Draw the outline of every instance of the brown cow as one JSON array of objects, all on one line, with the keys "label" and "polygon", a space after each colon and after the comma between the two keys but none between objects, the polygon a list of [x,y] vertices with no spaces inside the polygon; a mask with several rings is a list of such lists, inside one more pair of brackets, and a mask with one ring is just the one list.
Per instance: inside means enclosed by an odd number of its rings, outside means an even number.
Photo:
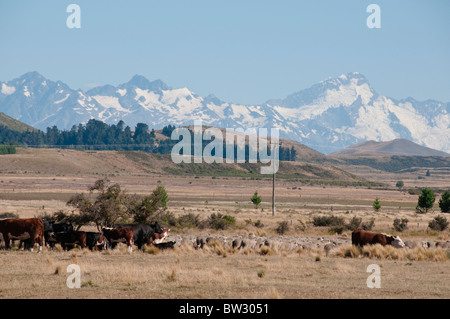
[{"label": "brown cow", "polygon": [[82,249],[86,247],[86,233],[83,231],[74,231],[72,232],[62,232],[56,233],[55,232],[54,237],[58,243],[60,243],[62,248],[65,250],[69,250],[74,247],[75,244],[79,245]]},{"label": "brown cow", "polygon": [[352,232],[352,245],[363,247],[365,245],[370,244],[368,245],[380,244],[384,246],[391,245],[397,248],[403,248],[405,245],[399,236],[392,236],[384,234],[378,233],[374,233],[358,229]]},{"label": "brown cow", "polygon": [[38,252],[42,252],[44,229],[44,224],[42,220],[38,218],[15,218],[13,219],[8,219],[0,220],[0,233],[2,233],[5,244],[5,249],[10,249],[10,240],[14,239],[23,240],[29,241],[30,245],[30,251],[33,251],[33,246],[36,242],[39,244],[39,248]]},{"label": "brown cow", "polygon": [[118,242],[124,242],[127,244],[129,253],[130,252],[132,252],[132,247],[134,243],[134,232],[132,228],[103,228],[102,231],[103,235],[106,239],[109,247],[114,248]]},{"label": "brown cow", "polygon": [[148,244],[151,245],[154,243],[158,244],[162,242],[168,235],[168,234],[171,230],[167,228],[163,228],[165,229],[162,229],[162,233],[156,233],[158,232],[153,233],[149,240]]}]

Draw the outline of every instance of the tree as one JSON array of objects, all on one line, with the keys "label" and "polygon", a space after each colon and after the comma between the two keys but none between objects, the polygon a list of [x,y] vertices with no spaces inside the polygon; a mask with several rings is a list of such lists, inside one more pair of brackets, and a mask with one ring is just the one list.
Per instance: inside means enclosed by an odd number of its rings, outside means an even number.
[{"label": "tree", "polygon": [[[125,204],[128,197],[118,184],[108,185],[106,180],[100,179],[95,182],[93,186],[89,187],[90,196],[83,193],[72,196],[66,204],[73,207],[78,210],[78,214],[72,214],[70,218],[73,223],[78,226],[78,230],[82,226],[90,223],[94,223],[99,231],[104,226],[111,226],[119,221],[123,221],[129,218],[130,212],[128,208]],[[94,192],[98,192],[94,200],[90,200]]]},{"label": "tree", "polygon": [[379,209],[380,211],[381,205],[378,198],[376,198],[373,203],[373,205],[372,205],[376,212],[377,211],[378,213]]},{"label": "tree", "polygon": [[251,199],[252,203],[254,204],[256,209],[258,208],[261,202],[261,198],[262,197],[258,196],[258,194],[256,190],[255,192]]},{"label": "tree", "polygon": [[419,213],[427,213],[429,209],[431,209],[432,208],[435,201],[435,197],[434,193],[431,189],[427,188],[424,188],[421,195],[420,195],[418,199],[418,203],[416,207],[416,212]]},{"label": "tree", "polygon": [[158,215],[164,211],[167,206],[168,196],[166,191],[163,186],[159,185],[149,196],[145,196],[140,202],[135,200],[133,204],[129,206],[132,212],[134,221],[138,223],[149,223],[158,219]]},{"label": "tree", "polygon": [[445,191],[442,196],[442,197],[439,201],[439,206],[441,210],[442,213],[450,213],[450,193],[449,191]]},{"label": "tree", "polygon": [[404,182],[403,181],[399,181],[396,183],[396,187],[400,189],[404,187]]}]

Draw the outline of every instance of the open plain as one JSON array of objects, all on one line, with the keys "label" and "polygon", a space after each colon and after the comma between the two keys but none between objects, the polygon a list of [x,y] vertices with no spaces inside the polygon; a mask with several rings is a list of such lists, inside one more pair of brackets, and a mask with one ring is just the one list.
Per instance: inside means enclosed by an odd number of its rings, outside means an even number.
[{"label": "open plain", "polygon": [[[174,164],[158,156],[147,157],[139,152],[132,155],[121,152],[96,152],[49,149],[18,149],[17,154],[0,156],[0,214],[12,213],[22,217],[37,217],[60,210],[72,212],[65,202],[74,194],[88,191],[88,187],[101,178],[117,183],[129,194],[148,195],[157,185],[164,185],[169,197],[167,211],[178,217],[190,213],[206,218],[213,213],[232,216],[237,221],[233,227],[224,229],[172,227],[169,238],[178,242],[174,249],[160,250],[148,246],[142,251],[134,250],[131,254],[121,245],[115,250],[98,252],[76,249],[66,252],[57,247],[54,251],[45,248],[41,254],[16,249],[0,251],[0,298],[236,298],[240,299],[267,298],[450,298],[450,250],[434,247],[422,249],[421,242],[446,243],[449,239],[449,231],[431,231],[427,224],[438,215],[444,216],[437,207],[438,195],[433,210],[427,214],[416,214],[417,196],[405,190],[428,185],[449,190],[449,175],[432,174],[428,177],[418,180],[416,172],[396,174],[355,167],[351,173],[358,177],[384,184],[377,187],[305,182],[297,179],[276,178],[276,204],[274,216],[271,208],[272,176],[254,177],[169,174],[165,168]],[[315,227],[312,222],[315,216],[332,215],[349,220],[353,217],[360,217],[364,223],[374,218],[374,231],[400,235],[403,240],[416,243],[418,247],[399,250],[376,246],[357,253],[351,246],[351,231],[345,230],[339,234],[331,232],[328,227]],[[231,247],[230,238],[268,238],[271,246],[236,248]],[[78,264],[81,270],[81,289],[67,288],[66,281],[70,274],[66,270],[70,264]],[[366,269],[372,263],[381,267],[381,289],[369,289],[366,281],[371,274]],[[402,232],[393,230],[394,218],[408,218],[408,229]],[[216,239],[199,249],[194,246],[196,237]],[[256,190],[263,200],[257,209],[249,200]],[[288,229],[280,236],[276,229],[281,222],[286,222]],[[371,207],[375,198],[380,198],[381,210],[377,212]],[[397,180],[404,180],[404,189],[395,188]],[[94,225],[81,229],[94,230]]]}]

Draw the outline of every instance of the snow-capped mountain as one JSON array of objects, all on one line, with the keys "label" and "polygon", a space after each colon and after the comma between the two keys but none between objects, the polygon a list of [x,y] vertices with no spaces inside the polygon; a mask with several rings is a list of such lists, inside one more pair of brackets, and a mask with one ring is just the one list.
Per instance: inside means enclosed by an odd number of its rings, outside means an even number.
[{"label": "snow-capped mountain", "polygon": [[130,81],[117,86],[105,85],[86,91],[72,89],[60,81],[54,82],[45,78],[37,72],[30,72],[17,79],[0,83],[0,111],[14,118],[32,126],[43,130],[54,125],[61,129],[69,129],[74,125],[84,123],[93,118],[112,124],[122,120],[133,129],[138,122],[144,122],[152,128],[159,129],[169,124],[176,125],[192,125],[194,120],[202,120],[204,125],[228,128],[279,128],[281,137],[294,140],[327,154],[367,140],[383,141],[404,138],[424,146],[450,153],[450,121],[449,112],[450,104],[431,100],[420,102],[413,99],[395,100],[379,94],[370,86],[366,78],[358,73],[351,73],[323,81],[307,89],[292,94],[281,100],[270,100],[261,105],[243,105],[224,102],[212,95],[202,97],[192,92],[187,88],[171,88],[160,80],[150,81],[142,76],[136,75]]}]

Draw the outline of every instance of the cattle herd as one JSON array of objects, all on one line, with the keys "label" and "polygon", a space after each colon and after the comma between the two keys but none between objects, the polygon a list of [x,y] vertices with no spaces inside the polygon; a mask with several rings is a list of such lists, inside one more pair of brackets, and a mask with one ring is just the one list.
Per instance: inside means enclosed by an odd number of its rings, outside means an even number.
[{"label": "cattle herd", "polygon": [[[69,223],[58,223],[38,218],[12,218],[0,220],[0,244],[3,238],[5,249],[11,249],[11,241],[20,240],[19,249],[23,245],[26,250],[33,251],[33,247],[37,244],[41,252],[44,245],[52,249],[59,243],[64,250],[69,250],[77,246],[81,248],[87,248],[91,250],[97,250],[114,249],[118,243],[125,243],[130,253],[135,244],[140,251],[146,245],[154,245],[160,248],[173,248],[175,243],[190,243],[196,248],[202,248],[212,237],[183,238],[178,235],[173,236],[178,241],[165,241],[171,229],[163,228],[156,222],[149,224],[119,224],[103,228],[101,232],[78,231]],[[326,250],[346,243],[346,240],[336,239],[326,241],[322,238],[316,242],[305,237],[295,239],[286,237],[285,242],[281,244],[279,239],[258,238],[252,237],[245,239],[234,236],[223,239],[224,243],[229,242],[231,247],[239,249],[246,247],[253,248],[264,246],[279,248],[283,246],[287,249],[294,248],[303,248],[322,247]],[[378,244],[385,246],[389,245],[398,248],[412,248],[410,241],[404,242],[399,237],[381,233],[375,233],[358,229],[352,232],[351,241],[352,245],[360,247]],[[438,244],[445,249],[450,249],[450,242]],[[423,247],[427,248],[431,247],[430,243],[426,243]]]},{"label": "cattle herd", "polygon": [[145,245],[159,244],[166,238],[171,229],[163,228],[156,222],[152,224],[119,224],[103,228],[101,232],[76,231],[70,223],[57,223],[43,219],[37,218],[13,218],[0,220],[0,233],[3,237],[6,249],[11,249],[11,241],[20,240],[20,248],[23,243],[24,248],[32,251],[35,244],[39,244],[39,253],[45,243],[50,249],[59,243],[64,250],[69,250],[77,246],[94,250],[112,249],[119,243],[126,243],[130,253],[134,244],[140,249]]}]

